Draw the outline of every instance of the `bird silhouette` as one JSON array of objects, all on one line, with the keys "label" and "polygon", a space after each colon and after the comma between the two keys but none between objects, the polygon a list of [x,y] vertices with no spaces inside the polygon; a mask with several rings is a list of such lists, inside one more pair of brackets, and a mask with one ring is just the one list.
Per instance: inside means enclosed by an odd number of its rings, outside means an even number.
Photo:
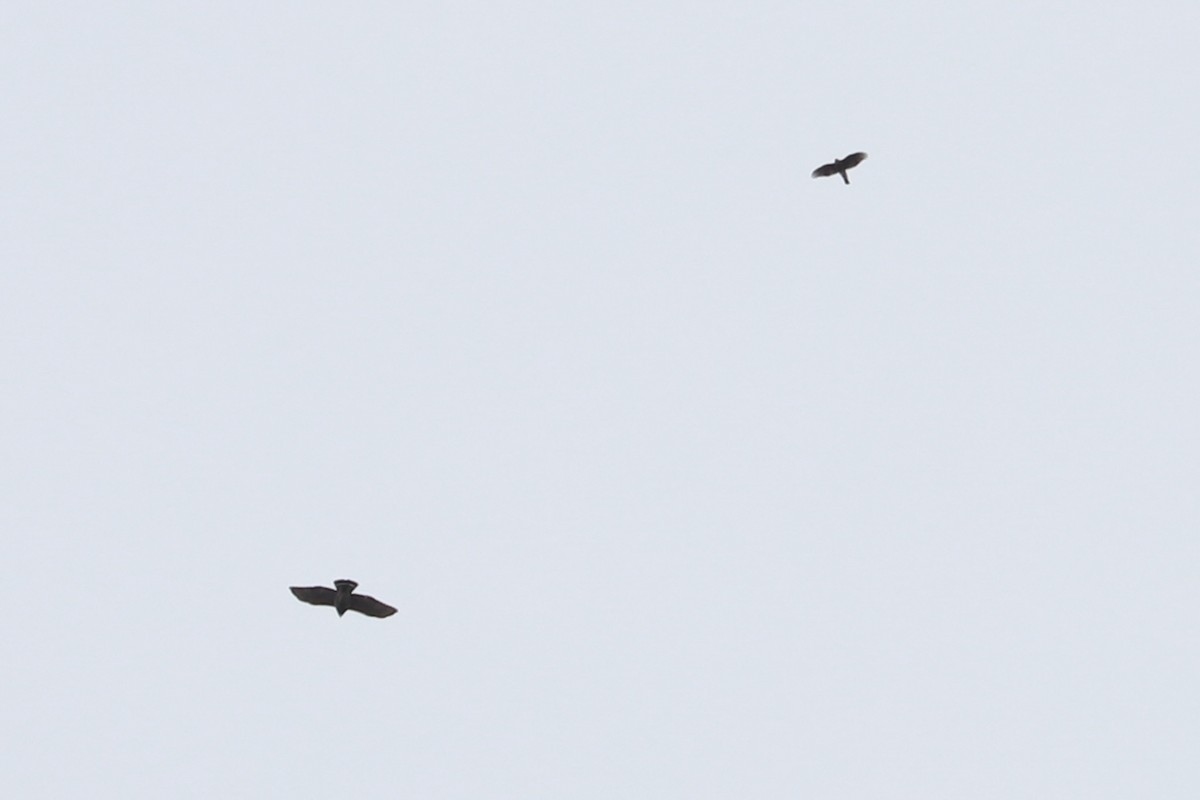
[{"label": "bird silhouette", "polygon": [[832,176],[839,173],[846,184],[850,183],[847,174],[847,170],[853,168],[867,158],[867,153],[863,152],[856,152],[834,162],[820,166],[811,173],[813,178]]},{"label": "bird silhouette", "polygon": [[335,589],[322,586],[304,587],[290,587],[291,593],[301,601],[315,605],[334,606],[340,618],[349,609],[371,617],[384,618],[396,613],[397,609],[368,596],[354,593],[358,585],[354,580],[342,579],[334,581]]}]

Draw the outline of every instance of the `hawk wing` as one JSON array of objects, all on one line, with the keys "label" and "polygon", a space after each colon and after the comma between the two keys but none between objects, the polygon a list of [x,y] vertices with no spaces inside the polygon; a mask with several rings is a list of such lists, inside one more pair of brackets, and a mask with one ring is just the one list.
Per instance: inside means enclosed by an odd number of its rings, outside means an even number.
[{"label": "hawk wing", "polygon": [[304,602],[317,605],[333,606],[336,595],[336,591],[330,588],[319,586],[312,587],[289,587],[295,597]]},{"label": "hawk wing", "polygon": [[812,177],[814,178],[831,176],[837,174],[840,170],[837,162],[823,165],[819,167],[812,172]]},{"label": "hawk wing", "polygon": [[865,152],[857,152],[849,155],[837,162],[841,169],[848,169],[856,166],[868,157]]},{"label": "hawk wing", "polygon": [[349,609],[373,617],[382,618],[390,616],[398,610],[372,597],[360,594],[352,594]]}]

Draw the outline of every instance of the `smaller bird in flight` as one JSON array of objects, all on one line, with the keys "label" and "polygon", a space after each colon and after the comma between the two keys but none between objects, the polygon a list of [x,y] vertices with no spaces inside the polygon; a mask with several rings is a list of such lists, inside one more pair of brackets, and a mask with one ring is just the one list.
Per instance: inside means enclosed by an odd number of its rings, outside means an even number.
[{"label": "smaller bird in flight", "polygon": [[847,170],[853,168],[867,158],[867,153],[863,152],[856,152],[834,162],[820,166],[812,172],[812,178],[825,177],[840,174],[843,180],[846,184],[850,183],[847,174]]},{"label": "smaller bird in flight", "polygon": [[355,581],[346,579],[334,580],[335,590],[324,586],[302,587],[290,587],[291,592],[301,601],[315,605],[334,606],[340,618],[349,609],[372,617],[383,618],[396,613],[397,609],[368,596],[354,593],[358,585]]}]

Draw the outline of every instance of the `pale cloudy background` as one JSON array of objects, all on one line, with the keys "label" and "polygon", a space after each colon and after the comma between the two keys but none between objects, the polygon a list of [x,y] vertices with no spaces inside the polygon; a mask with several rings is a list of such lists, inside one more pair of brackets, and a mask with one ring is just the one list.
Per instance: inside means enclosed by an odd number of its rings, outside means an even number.
[{"label": "pale cloudy background", "polygon": [[[1197,3],[416,3],[208,2],[16,3],[3,12],[0,248],[3,588],[0,790],[21,798],[854,798],[1194,798],[1200,795],[1199,552],[1200,124]],[[301,605],[286,589],[345,576],[402,611],[384,622]],[[818,164],[861,148],[871,153],[849,185],[807,177]]]}]

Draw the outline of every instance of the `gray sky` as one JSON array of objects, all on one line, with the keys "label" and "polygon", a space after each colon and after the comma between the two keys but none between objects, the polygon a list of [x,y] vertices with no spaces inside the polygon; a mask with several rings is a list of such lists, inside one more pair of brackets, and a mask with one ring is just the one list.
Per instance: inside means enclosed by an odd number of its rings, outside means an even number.
[{"label": "gray sky", "polygon": [[[0,689],[8,732],[0,788],[22,798],[672,798],[1195,798],[1200,791],[1198,460],[1200,253],[1197,3],[599,3],[207,3],[27,3],[8,9],[0,32],[3,84],[0,305],[3,433],[0,520],[7,537]],[[383,622],[301,605],[286,589],[346,577],[401,611]],[[871,153],[846,185],[808,172],[856,149]]]}]

